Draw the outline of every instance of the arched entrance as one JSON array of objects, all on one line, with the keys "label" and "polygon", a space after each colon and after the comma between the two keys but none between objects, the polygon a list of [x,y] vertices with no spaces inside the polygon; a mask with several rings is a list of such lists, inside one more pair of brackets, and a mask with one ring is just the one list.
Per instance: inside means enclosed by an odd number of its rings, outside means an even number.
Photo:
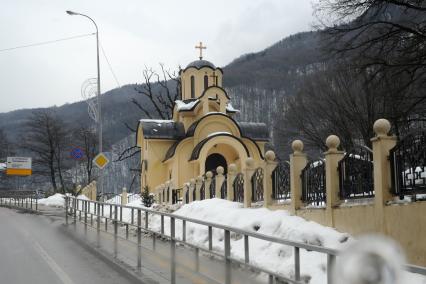
[{"label": "arched entrance", "polygon": [[216,170],[218,166],[222,166],[224,169],[224,174],[228,173],[227,172],[227,163],[225,158],[220,154],[216,153],[211,153],[207,158],[205,164],[205,172],[210,171],[214,173],[216,173]]}]

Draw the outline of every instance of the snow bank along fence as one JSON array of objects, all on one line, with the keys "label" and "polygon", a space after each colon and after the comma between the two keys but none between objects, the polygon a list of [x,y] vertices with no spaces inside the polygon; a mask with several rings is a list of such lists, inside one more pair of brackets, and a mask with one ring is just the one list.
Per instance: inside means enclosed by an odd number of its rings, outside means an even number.
[{"label": "snow bank along fence", "polygon": [[268,208],[287,209],[294,214],[352,234],[371,232],[379,232],[390,236],[399,241],[406,251],[411,262],[426,266],[426,249],[423,245],[423,241],[426,237],[426,227],[419,224],[426,224],[426,202],[415,202],[426,200],[426,129],[411,132],[399,140],[394,136],[389,135],[390,123],[384,119],[378,119],[373,126],[376,136],[372,138],[372,150],[360,145],[344,152],[339,150],[340,140],[336,135],[330,135],[325,142],[329,150],[324,153],[324,159],[309,162],[303,150],[303,142],[299,140],[292,141],[293,152],[289,162],[278,162],[275,158],[275,154],[271,151],[266,152],[264,164],[255,169],[253,159],[248,158],[240,173],[235,164],[229,164],[227,176],[222,167],[218,167],[215,175],[211,172],[190,180],[182,189],[176,189],[172,180],[158,187],[155,192],[157,202],[167,204],[184,203],[215,197],[243,203],[245,207],[251,207],[253,203],[261,203]]},{"label": "snow bank along fence", "polygon": [[[129,230],[132,228],[136,230],[137,236],[136,260],[138,269],[141,269],[141,243],[142,233],[148,233],[152,234],[153,247],[155,251],[155,243],[157,238],[170,240],[171,253],[170,258],[171,273],[170,277],[171,283],[176,283],[176,245],[181,244],[195,249],[195,261],[199,262],[199,255],[200,251],[206,252],[224,259],[225,277],[223,283],[232,283],[231,267],[233,263],[247,267],[253,271],[266,274],[269,278],[269,283],[273,283],[278,280],[287,283],[306,283],[301,277],[301,264],[300,253],[301,249],[318,252],[327,255],[327,283],[331,283],[331,270],[334,265],[339,252],[336,250],[314,245],[282,239],[218,224],[203,221],[172,214],[144,208],[79,199],[67,196],[65,201],[66,223],[68,225],[70,216],[74,222],[81,222],[92,227],[96,226],[98,234],[101,230],[108,231],[109,226],[113,227],[115,238],[119,237],[119,227],[125,230],[125,239],[129,239]],[[294,276],[290,278],[277,272],[262,268],[251,262],[249,243],[251,239],[256,239],[277,244],[294,247]],[[186,238],[188,224],[195,224],[208,227],[208,247],[198,246],[188,242]],[[244,238],[244,259],[239,259],[232,256],[231,237],[235,238],[239,237]],[[223,250],[213,250],[213,230],[223,231]],[[426,268],[411,265],[407,265],[405,270],[426,275]],[[160,226],[158,230],[153,229],[149,224],[149,219],[160,216]],[[124,210],[130,211],[130,220],[124,220],[123,215]],[[182,236],[176,235],[176,226],[181,226]],[[166,222],[170,227],[166,231]],[[197,262],[195,267],[200,267]]]},{"label": "snow bank along fence", "polygon": [[4,207],[25,209],[33,211],[38,211],[38,206],[37,191],[20,191],[2,190],[0,193],[0,206]]}]

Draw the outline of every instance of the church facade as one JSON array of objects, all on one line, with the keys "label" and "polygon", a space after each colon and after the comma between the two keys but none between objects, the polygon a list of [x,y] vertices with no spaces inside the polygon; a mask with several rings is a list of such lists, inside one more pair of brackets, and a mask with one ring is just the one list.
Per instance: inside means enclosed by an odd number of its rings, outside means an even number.
[{"label": "church facade", "polygon": [[152,192],[157,186],[168,182],[176,188],[180,188],[192,179],[202,175],[209,171],[215,172],[218,166],[222,166],[226,175],[228,165],[235,164],[238,171],[243,171],[247,158],[252,157],[256,165],[260,166],[264,159],[265,145],[269,140],[269,134],[265,123],[243,122],[236,121],[233,117],[238,111],[232,107],[229,96],[222,86],[223,71],[210,62],[202,59],[200,54],[200,59],[191,63],[184,69],[180,71],[181,87],[181,99],[175,102],[172,120],[158,120],[144,119],[140,120],[137,130],[137,144],[141,151],[142,168],[141,185],[143,189],[147,185]]}]

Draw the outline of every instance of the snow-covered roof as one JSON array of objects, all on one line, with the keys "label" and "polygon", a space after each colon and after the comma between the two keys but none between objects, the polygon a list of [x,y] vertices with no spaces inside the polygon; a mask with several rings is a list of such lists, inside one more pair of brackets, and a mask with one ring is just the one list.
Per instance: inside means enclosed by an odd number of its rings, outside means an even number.
[{"label": "snow-covered roof", "polygon": [[239,110],[235,109],[230,102],[228,102],[226,107],[226,111],[229,112],[236,113],[234,112],[239,112]]},{"label": "snow-covered roof", "polygon": [[177,111],[189,111],[193,109],[199,102],[199,100],[197,99],[192,99],[190,100],[186,100],[184,101],[180,100],[176,100],[175,102],[177,109]]},{"label": "snow-covered roof", "polygon": [[171,120],[159,120],[147,119],[143,119],[139,121],[141,122],[143,134],[145,139],[162,139],[179,140],[185,137],[185,133],[184,126],[182,123]]}]

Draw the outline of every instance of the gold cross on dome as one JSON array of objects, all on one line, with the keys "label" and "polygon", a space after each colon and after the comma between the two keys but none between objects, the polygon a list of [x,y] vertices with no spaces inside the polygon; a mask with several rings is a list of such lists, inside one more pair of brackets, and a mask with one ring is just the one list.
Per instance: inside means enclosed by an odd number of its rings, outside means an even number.
[{"label": "gold cross on dome", "polygon": [[199,49],[200,54],[199,57],[201,61],[203,57],[202,54],[202,50],[207,48],[207,47],[202,45],[202,42],[200,42],[198,46],[195,46],[196,49]]}]

